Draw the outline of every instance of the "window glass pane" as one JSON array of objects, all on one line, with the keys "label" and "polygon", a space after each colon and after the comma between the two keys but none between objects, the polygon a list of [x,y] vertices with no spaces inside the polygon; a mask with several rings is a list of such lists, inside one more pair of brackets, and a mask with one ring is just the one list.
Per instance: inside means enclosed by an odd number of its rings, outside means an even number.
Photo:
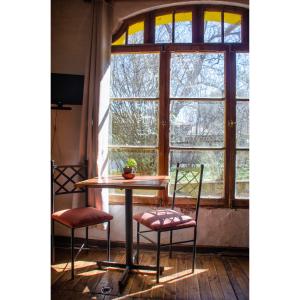
[{"label": "window glass pane", "polygon": [[224,42],[229,43],[240,43],[241,41],[241,14],[227,13],[225,11],[224,16]]},{"label": "window glass pane", "polygon": [[[109,175],[122,175],[124,165],[128,158],[134,158],[137,163],[137,170],[136,168],[137,175],[157,175],[157,159],[158,151],[154,149],[155,150],[141,149],[115,149],[111,148],[108,155],[109,159],[108,169]],[[138,195],[155,196],[157,195],[157,191],[153,190],[133,190],[133,195],[136,196]],[[109,194],[124,195],[124,190],[118,189],[109,189]]]},{"label": "window glass pane", "polygon": [[[169,186],[169,193],[171,196],[174,188],[175,171],[177,162],[179,162],[181,167],[190,168],[194,168],[202,163],[204,164],[204,171],[201,198],[205,197],[208,198],[222,198],[224,194],[224,152],[219,150],[171,150],[170,155],[169,172],[171,179]],[[185,193],[184,190],[177,196],[189,196],[189,193]]]},{"label": "window glass pane", "polygon": [[239,148],[248,148],[249,146],[249,103],[247,102],[237,102],[236,107],[236,147]]},{"label": "window glass pane", "polygon": [[172,53],[171,58],[170,94],[172,98],[224,98],[224,54],[218,53]]},{"label": "window glass pane", "polygon": [[113,43],[112,44],[113,46],[118,45],[125,45],[126,37],[126,33],[122,34],[124,35],[121,35],[119,39],[118,39]]},{"label": "window glass pane", "polygon": [[118,101],[111,101],[110,108],[110,128],[109,141],[110,145],[153,146],[157,146],[158,126],[158,102],[149,100],[134,100],[130,101],[122,100]]},{"label": "window glass pane", "polygon": [[216,102],[188,101],[190,100],[178,101],[172,100],[170,104],[170,113],[171,111],[170,120],[170,146],[182,146],[191,147],[195,146],[202,147],[220,147],[224,146],[224,103],[220,101]]},{"label": "window glass pane", "polygon": [[155,18],[155,43],[172,43],[172,14],[168,14],[164,15],[158,16]]},{"label": "window glass pane", "polygon": [[235,194],[236,198],[244,198],[248,199],[249,197],[249,151],[237,151],[236,154],[236,175]]},{"label": "window glass pane", "polygon": [[158,154],[157,150],[153,149],[124,149],[116,148],[118,149],[110,148],[109,151],[109,175],[118,175],[122,174],[124,165],[129,158],[135,159],[137,163],[136,173],[139,175],[157,175],[157,160]]},{"label": "window glass pane", "polygon": [[144,22],[142,21],[129,26],[128,29],[128,44],[143,44],[144,42]]},{"label": "window glass pane", "polygon": [[221,29],[222,31],[221,22],[221,12],[219,12],[205,11],[204,16],[204,42],[209,43],[220,43],[222,40]]},{"label": "window glass pane", "polygon": [[178,43],[191,43],[192,41],[192,12],[185,12],[181,13],[176,13],[175,16],[175,42]]},{"label": "window glass pane", "polygon": [[236,98],[243,98],[248,99],[249,97],[249,53],[237,53],[236,56]]},{"label": "window glass pane", "polygon": [[111,89],[110,93],[112,98],[137,98],[141,97],[146,98],[157,98],[159,94],[158,84],[159,80],[159,54],[155,54],[120,54],[112,55],[111,62]]}]

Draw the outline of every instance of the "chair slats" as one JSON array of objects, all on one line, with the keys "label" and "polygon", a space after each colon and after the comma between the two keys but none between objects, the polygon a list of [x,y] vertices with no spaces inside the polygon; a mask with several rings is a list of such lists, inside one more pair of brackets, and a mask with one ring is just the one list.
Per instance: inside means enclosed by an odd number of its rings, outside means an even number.
[{"label": "chair slats", "polygon": [[54,179],[53,177],[54,185],[54,191],[55,195],[59,195],[73,193],[82,193],[86,192],[86,188],[79,188],[75,187],[75,183],[78,181],[86,179],[86,170],[87,166],[79,165],[66,165],[62,166],[54,166]]}]

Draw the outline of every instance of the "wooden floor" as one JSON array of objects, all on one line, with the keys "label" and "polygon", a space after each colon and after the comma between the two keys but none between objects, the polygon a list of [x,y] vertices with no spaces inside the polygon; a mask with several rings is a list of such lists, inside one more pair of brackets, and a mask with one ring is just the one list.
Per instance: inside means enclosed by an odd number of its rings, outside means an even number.
[{"label": "wooden floor", "polygon": [[[169,259],[167,252],[161,252],[161,264],[166,268],[158,284],[156,284],[154,273],[135,273],[131,275],[127,285],[123,291],[119,294],[118,285],[118,280],[123,272],[119,270],[98,270],[95,260],[105,260],[106,256],[105,251],[94,250],[82,251],[77,258],[75,265],[75,279],[70,281],[70,275],[69,250],[62,249],[58,249],[56,255],[56,264],[52,265],[51,272],[52,290],[51,288],[52,299],[68,300],[85,299],[192,299],[218,299],[249,299],[249,262],[248,257],[213,254],[197,254],[195,274],[191,273],[191,254],[184,252],[174,252],[172,259]],[[155,251],[142,250],[140,257],[140,264],[155,264]],[[112,260],[124,262],[126,252],[122,249],[112,249]],[[101,291],[102,288],[107,286],[113,288],[109,295],[104,295]]]}]

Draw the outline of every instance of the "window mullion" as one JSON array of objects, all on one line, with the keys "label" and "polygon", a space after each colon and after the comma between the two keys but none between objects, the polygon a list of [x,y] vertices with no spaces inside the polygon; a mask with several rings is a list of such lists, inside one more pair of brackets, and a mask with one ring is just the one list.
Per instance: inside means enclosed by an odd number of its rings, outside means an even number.
[{"label": "window mullion", "polygon": [[236,123],[235,100],[236,72],[235,53],[229,49],[226,52],[226,67],[225,65],[226,73],[226,111],[225,126],[226,148],[225,173],[225,199],[227,199],[228,207],[232,207],[233,199],[234,201],[235,177],[235,126],[231,126]]},{"label": "window mullion", "polygon": [[[160,58],[159,81],[159,135],[158,146],[159,150],[158,167],[158,175],[168,175],[168,166],[169,144],[169,90],[170,62],[170,54],[168,50],[162,49],[160,53]],[[159,196],[163,201],[163,203],[168,204],[168,191],[159,191]]]}]

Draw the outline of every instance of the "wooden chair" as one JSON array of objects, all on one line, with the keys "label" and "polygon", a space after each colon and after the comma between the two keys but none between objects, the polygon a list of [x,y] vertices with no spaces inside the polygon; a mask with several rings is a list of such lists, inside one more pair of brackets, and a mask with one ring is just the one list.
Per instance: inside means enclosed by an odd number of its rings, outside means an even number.
[{"label": "wooden chair", "polygon": [[[156,280],[159,284],[159,276],[161,272],[160,263],[160,251],[161,247],[169,246],[169,257],[172,258],[172,245],[193,242],[193,251],[192,272],[194,272],[196,249],[197,226],[199,209],[201,190],[204,166],[201,164],[200,169],[194,169],[180,168],[179,162],[177,163],[172,203],[171,209],[154,209],[150,211],[136,214],[132,217],[137,223],[137,246],[136,261],[138,264],[139,258],[139,250],[140,236],[156,245],[157,253],[157,267]],[[180,212],[174,210],[176,195],[179,192],[183,190],[183,189],[190,194],[197,193],[196,197],[196,213],[194,219],[191,217]],[[187,240],[173,243],[172,239],[173,231],[187,228],[194,228],[194,233],[193,240]],[[170,231],[170,243],[166,244],[161,244],[160,241],[162,232],[166,232]],[[153,231],[157,232],[157,244],[143,233],[148,233]],[[140,223],[151,230],[140,231]]]},{"label": "wooden chair", "polygon": [[[74,261],[84,247],[88,249],[88,227],[90,226],[107,222],[108,225],[107,230],[107,255],[109,261],[110,259],[110,222],[113,218],[113,216],[103,211],[88,206],[88,193],[87,188],[77,188],[73,185],[78,181],[87,179],[88,169],[88,164],[86,160],[84,165],[69,165],[57,166],[54,161],[51,161],[51,224],[52,245],[51,249],[52,263],[56,262],[55,261],[54,228],[54,222],[57,222],[69,228],[71,232],[71,278],[74,279]],[[74,194],[76,193],[83,193],[85,196],[85,207],[66,209],[54,212],[54,204],[55,196],[67,194]],[[81,246],[75,257],[74,256],[74,235],[75,229],[86,227],[85,236],[85,241]]]}]

